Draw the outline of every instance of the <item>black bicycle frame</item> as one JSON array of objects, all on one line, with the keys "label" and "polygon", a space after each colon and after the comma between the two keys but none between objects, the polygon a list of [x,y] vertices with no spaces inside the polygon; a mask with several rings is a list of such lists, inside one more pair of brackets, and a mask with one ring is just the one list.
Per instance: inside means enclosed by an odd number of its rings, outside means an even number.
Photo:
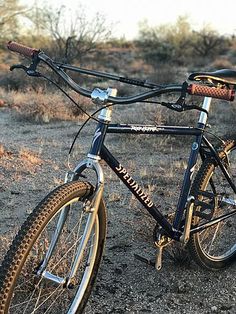
[{"label": "black bicycle frame", "polygon": [[[102,122],[99,122],[95,131],[91,148],[88,157],[95,158],[102,158],[121,180],[158,223],[165,231],[165,232],[171,239],[179,240],[183,230],[184,212],[189,199],[191,185],[195,167],[199,153],[202,159],[204,159],[206,153],[202,147],[202,141],[208,149],[210,154],[221,169],[225,177],[236,194],[236,188],[226,168],[219,157],[216,151],[209,141],[205,138],[204,133],[205,124],[199,122],[196,128],[192,127],[178,126],[167,126],[163,125],[159,126],[151,125],[123,124],[109,124]],[[192,143],[187,168],[185,172],[181,190],[175,214],[173,226],[164,215],[160,212],[155,204],[128,172],[126,168],[114,157],[104,144],[105,137],[107,133],[132,134],[136,135],[140,134],[163,135],[180,135],[193,136],[194,139]],[[200,228],[201,230],[208,227],[216,223],[214,220],[204,224]],[[193,228],[192,233],[197,232],[199,228]],[[222,215],[222,220],[228,218],[227,214],[224,218]],[[234,214],[236,211],[232,211],[230,215]]]},{"label": "black bicycle frame", "polygon": [[[229,175],[225,167],[222,163],[216,151],[209,141],[204,136],[204,125],[198,124],[198,128],[179,126],[164,126],[125,124],[111,124],[109,126],[102,124],[96,129],[102,131],[104,140],[105,133],[133,134],[172,135],[179,135],[196,136],[192,144],[187,168],[185,171],[184,177],[175,215],[173,225],[166,218],[158,209],[150,198],[128,172],[126,168],[122,166],[103,143],[103,141],[99,142],[103,144],[99,146],[94,143],[91,153],[94,154],[99,154],[100,156],[108,165],[128,188],[132,193],[160,225],[165,231],[168,236],[176,240],[179,240],[182,233],[182,226],[184,212],[187,203],[194,171],[194,169],[200,150],[201,156],[205,154],[201,150],[201,143],[204,142],[209,149],[211,155],[219,165],[223,173],[236,194],[236,188]],[[197,232],[212,225],[217,222],[213,221],[202,225],[201,227],[192,229],[192,233]],[[225,220],[228,216],[224,217],[221,218]],[[235,214],[234,210],[230,215]]]},{"label": "black bicycle frame", "polygon": [[[180,229],[181,224],[185,207],[189,193],[194,166],[198,155],[203,134],[203,126],[199,125],[198,128],[189,127],[173,126],[133,125],[135,124],[115,124],[105,125],[101,123],[97,127],[95,133],[90,155],[96,156],[99,155],[103,159],[135,196],[165,231],[169,237],[178,240],[181,234]],[[103,143],[105,135],[105,133],[143,134],[148,134],[157,135],[161,134],[166,135],[182,135],[195,136],[195,141],[193,142],[187,168],[185,174],[178,205],[177,208],[173,226],[169,222],[157,208],[150,198],[128,172],[125,167],[122,166],[105,146]],[[100,140],[96,139],[100,136]]]}]

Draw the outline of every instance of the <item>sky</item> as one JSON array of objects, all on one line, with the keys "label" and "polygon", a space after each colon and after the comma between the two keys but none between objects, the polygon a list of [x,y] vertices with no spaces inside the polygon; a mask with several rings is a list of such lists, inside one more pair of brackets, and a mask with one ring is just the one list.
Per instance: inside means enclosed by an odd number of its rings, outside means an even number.
[{"label": "sky", "polygon": [[[87,10],[87,14],[93,16],[96,12],[100,12],[106,16],[106,20],[110,23],[114,23],[114,37],[126,37],[126,39],[132,39],[138,35],[138,23],[146,18],[150,26],[160,25],[166,23],[175,23],[179,15],[187,15],[192,25],[192,28],[196,30],[208,24],[212,26],[212,28],[217,30],[222,34],[229,34],[236,33],[236,0],[223,0],[225,1],[215,0],[114,0],[46,0],[35,0],[36,3],[43,6],[44,3],[57,7],[64,5],[70,8],[72,13],[79,9],[79,2]],[[26,0],[19,0],[24,4],[30,3]]]}]

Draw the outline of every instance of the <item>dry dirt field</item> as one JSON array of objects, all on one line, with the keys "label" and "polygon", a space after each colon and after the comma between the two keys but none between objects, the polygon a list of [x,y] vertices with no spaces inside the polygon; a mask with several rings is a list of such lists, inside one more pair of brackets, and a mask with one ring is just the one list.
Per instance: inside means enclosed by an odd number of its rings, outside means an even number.
[{"label": "dry dirt field", "polygon": [[[105,198],[108,211],[108,234],[105,255],[101,266],[96,284],[85,311],[86,314],[125,313],[236,313],[236,264],[225,270],[218,272],[211,272],[201,269],[192,262],[185,262],[180,258],[172,258],[168,253],[164,257],[162,270],[158,272],[152,267],[134,258],[134,253],[150,259],[155,257],[155,248],[152,242],[152,233],[155,223],[134,199],[126,188],[122,186],[109,169],[105,166],[106,188]],[[74,136],[81,122],[70,121],[64,122],[53,122],[41,124],[23,120],[16,116],[13,111],[8,108],[0,108],[0,115],[0,181],[0,225],[1,257],[5,250],[6,244],[26,217],[40,200],[51,190],[63,181],[67,166],[67,153]],[[177,197],[190,145],[189,141],[184,138],[171,139],[166,137],[154,138],[143,136],[138,139],[132,136],[108,135],[107,144],[118,158],[149,193],[153,194],[153,199],[162,207],[164,212],[173,211]],[[117,109],[114,115],[115,121],[149,123],[154,122],[156,115],[156,108],[143,106]],[[87,152],[91,139],[90,135],[94,128],[92,123],[82,132],[71,161],[72,165]],[[181,114],[176,114],[175,121],[181,118]],[[232,128],[234,124],[234,120],[227,125]],[[158,120],[162,120],[163,116],[158,115]],[[225,122],[225,118],[221,118],[220,122]],[[220,132],[226,127],[222,126]]]}]

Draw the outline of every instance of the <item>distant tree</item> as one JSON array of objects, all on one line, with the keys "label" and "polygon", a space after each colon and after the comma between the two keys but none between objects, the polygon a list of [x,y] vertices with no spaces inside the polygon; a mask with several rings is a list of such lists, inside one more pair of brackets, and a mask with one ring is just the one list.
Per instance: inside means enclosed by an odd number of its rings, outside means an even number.
[{"label": "distant tree", "polygon": [[147,23],[143,23],[140,27],[139,38],[139,46],[144,57],[147,62],[155,66],[161,63],[165,63],[179,65],[185,65],[202,63],[202,65],[206,64],[211,60],[212,62],[214,58],[227,52],[232,44],[233,40],[223,35],[221,35],[216,31],[207,26],[198,31],[194,31],[186,16],[180,16],[174,24],[161,25],[156,27],[150,27]]},{"label": "distant tree", "polygon": [[54,56],[60,59],[64,62],[72,63],[75,60],[81,60],[84,55],[94,49],[98,43],[108,39],[111,33],[111,27],[107,26],[104,16],[98,13],[96,15],[92,20],[89,20],[82,9],[76,13],[74,12],[74,18],[72,17],[69,21],[66,15],[66,8],[62,5],[59,9],[55,10],[50,7],[42,8],[35,7],[30,17],[34,24],[36,33],[40,36],[40,34],[47,34],[51,39],[50,49]]},{"label": "distant tree", "polygon": [[140,25],[139,36],[139,45],[143,52],[145,58],[149,63],[154,64],[162,62],[173,62],[183,64],[190,53],[192,48],[190,44],[191,40],[191,27],[186,16],[180,16],[177,20],[175,24],[165,24],[155,27],[150,27],[145,21]]},{"label": "distant tree", "polygon": [[192,41],[192,45],[196,54],[202,57],[213,57],[226,51],[230,44],[230,40],[224,36],[219,34],[217,31],[213,30],[209,27],[205,27],[198,31],[194,31],[193,34]]},{"label": "distant tree", "polygon": [[152,27],[148,25],[147,21],[143,21],[140,25],[138,42],[137,43],[141,49],[143,56],[149,64],[155,65],[159,62],[166,62],[173,58],[173,49],[174,51],[173,45],[169,42],[167,40],[163,35],[162,31],[166,32],[166,26]]}]

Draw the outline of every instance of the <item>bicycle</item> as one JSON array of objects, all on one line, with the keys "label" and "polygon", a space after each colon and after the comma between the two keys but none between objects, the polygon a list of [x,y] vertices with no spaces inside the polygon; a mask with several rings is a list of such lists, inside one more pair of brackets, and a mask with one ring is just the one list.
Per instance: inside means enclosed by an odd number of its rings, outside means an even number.
[{"label": "bicycle", "polygon": [[[32,62],[28,67],[22,64],[14,65],[10,69],[23,69],[28,75],[49,79],[37,70],[38,64],[43,63],[59,76],[71,89],[84,96],[89,98],[102,107],[97,110],[98,116],[90,115],[98,124],[92,138],[91,147],[85,159],[78,163],[74,170],[67,173],[65,183],[58,187],[42,200],[25,222],[16,236],[2,263],[0,273],[0,313],[80,313],[84,310],[96,278],[106,239],[106,210],[103,198],[104,182],[104,175],[101,164],[101,160],[105,161],[108,165],[157,222],[154,232],[154,241],[157,251],[155,266],[157,270],[161,269],[163,248],[173,241],[179,242],[186,246],[197,264],[209,270],[216,270],[224,268],[234,262],[236,257],[235,231],[234,227],[236,208],[235,165],[236,139],[219,139],[220,145],[216,148],[205,136],[208,116],[212,98],[233,101],[235,93],[234,88],[236,84],[236,71],[228,70],[220,70],[213,72],[192,73],[188,79],[195,83],[189,84],[160,86],[154,83],[86,69],[54,61],[42,51],[9,41],[8,46],[10,50],[31,58]],[[163,215],[152,200],[113,155],[104,144],[107,133],[167,135],[185,135],[194,137],[177,207],[173,217]],[[176,111],[199,110],[200,114],[196,127],[155,125],[111,124],[112,108],[115,104],[130,104],[142,101],[156,103]],[[64,70],[110,79],[149,89],[148,91],[132,96],[118,97],[116,89],[110,88],[104,90],[97,88],[91,91],[79,86]],[[150,100],[163,94],[180,93],[176,102],[167,102]],[[188,95],[204,96],[202,106],[185,103]],[[87,181],[85,173],[89,169],[93,174],[93,184]],[[201,165],[196,174],[195,165],[200,159]]]}]

